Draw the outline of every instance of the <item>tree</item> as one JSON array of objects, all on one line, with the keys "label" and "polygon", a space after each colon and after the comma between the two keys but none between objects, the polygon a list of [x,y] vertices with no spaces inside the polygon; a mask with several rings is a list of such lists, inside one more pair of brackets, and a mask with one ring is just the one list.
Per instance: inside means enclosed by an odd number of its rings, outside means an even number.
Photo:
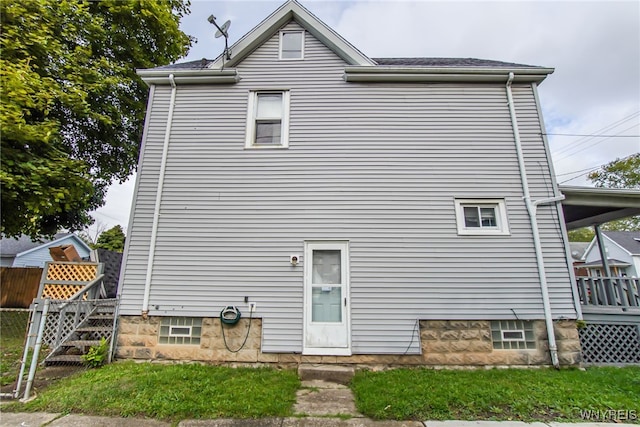
[{"label": "tree", "polygon": [[589,227],[584,227],[574,230],[568,231],[568,235],[569,241],[574,242],[590,242],[596,234],[593,229]]},{"label": "tree", "polygon": [[[640,152],[621,159],[618,159],[602,166],[600,169],[589,174],[588,177],[597,187],[634,189],[640,189]],[[640,230],[640,215],[613,221],[607,223],[602,225],[602,230],[621,231],[636,231]]]},{"label": "tree", "polygon": [[125,239],[125,235],[121,226],[117,225],[110,229],[105,231],[101,233],[97,240],[96,244],[92,246],[94,249],[101,248],[113,251],[119,252],[123,252],[124,248]]},{"label": "tree", "polygon": [[92,247],[97,243],[98,238],[103,232],[107,230],[107,224],[102,221],[95,219],[91,227],[88,227],[81,231],[76,234],[89,246]]},{"label": "tree", "polygon": [[141,137],[148,89],[134,70],[169,64],[186,54],[193,40],[179,29],[180,18],[189,12],[189,3],[184,0],[24,0],[0,2],[0,50],[1,89],[0,100],[1,161],[0,177],[2,210],[1,231],[4,236],[17,236],[24,233],[34,237],[53,234],[61,228],[76,230],[92,222],[88,212],[102,205],[107,187],[115,180],[123,181],[135,170]]},{"label": "tree", "polygon": [[597,187],[616,188],[640,189],[640,152],[621,159],[617,159],[603,166],[599,169],[589,174],[588,177]]}]

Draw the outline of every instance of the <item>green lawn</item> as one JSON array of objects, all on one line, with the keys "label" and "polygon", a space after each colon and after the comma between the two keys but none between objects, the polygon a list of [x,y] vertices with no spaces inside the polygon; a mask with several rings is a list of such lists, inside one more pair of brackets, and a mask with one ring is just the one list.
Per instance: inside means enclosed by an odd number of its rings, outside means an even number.
[{"label": "green lawn", "polygon": [[[629,411],[627,416],[640,417],[640,367],[621,368],[591,368],[585,371],[574,369],[557,371],[552,369],[439,370],[425,369],[401,369],[378,372],[362,371],[357,373],[352,383],[358,410],[366,416],[377,419],[418,420],[476,419],[533,421],[543,420],[585,421],[583,411]],[[639,423],[637,419],[623,421]]]},{"label": "green lawn", "polygon": [[80,374],[61,380],[41,393],[36,400],[26,404],[14,403],[2,407],[5,411],[40,411],[128,417],[146,417],[170,421],[185,419],[230,417],[235,418],[254,418],[290,415],[296,392],[300,383],[294,371],[265,368],[232,368],[192,364],[181,364],[169,365],[145,363],[123,362],[105,366],[99,369],[85,371]]},{"label": "green lawn", "polygon": [[29,318],[29,311],[3,311],[0,317],[0,386],[2,386],[13,383],[16,379],[20,369],[21,358],[24,348],[24,342],[26,334],[26,328]]}]

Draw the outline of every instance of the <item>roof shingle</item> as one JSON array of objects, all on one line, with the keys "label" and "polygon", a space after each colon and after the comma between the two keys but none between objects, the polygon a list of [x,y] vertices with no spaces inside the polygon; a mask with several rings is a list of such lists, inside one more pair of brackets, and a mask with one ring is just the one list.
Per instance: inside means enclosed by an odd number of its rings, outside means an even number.
[{"label": "roof shingle", "polygon": [[[520,68],[543,68],[543,67],[483,59],[469,58],[437,58],[419,57],[417,58],[371,58],[381,67],[389,66],[400,67],[438,67],[471,68],[476,67],[505,69]],[[198,60],[167,65],[154,68],[156,70],[191,70],[206,69],[215,61],[205,58]]]}]

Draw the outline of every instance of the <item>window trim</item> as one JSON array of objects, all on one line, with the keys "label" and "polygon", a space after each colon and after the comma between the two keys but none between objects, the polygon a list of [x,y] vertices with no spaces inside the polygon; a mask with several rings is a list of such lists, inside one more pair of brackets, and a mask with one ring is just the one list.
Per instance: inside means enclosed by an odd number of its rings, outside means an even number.
[{"label": "window trim", "polygon": [[[503,199],[474,199],[456,198],[454,201],[458,235],[484,235],[503,236],[510,235],[505,200]],[[495,209],[497,227],[466,227],[464,212],[464,207],[471,207],[491,207]]]},{"label": "window trim", "polygon": [[[506,330],[502,329],[500,330],[501,334],[501,341],[504,342],[526,342],[524,329],[518,329]],[[513,337],[507,337],[504,335],[509,333],[519,333],[520,337],[517,338]]]},{"label": "window trim", "polygon": [[[297,61],[304,60],[305,56],[305,36],[306,30],[280,30],[279,35],[279,48],[278,52],[279,56],[279,60],[288,61]],[[283,41],[285,33],[300,33],[302,37],[301,36],[300,58],[283,58]]]},{"label": "window trim", "polygon": [[[535,335],[535,326],[533,321],[529,320],[493,320],[489,322],[492,340],[492,345],[494,350],[534,350],[538,347]],[[505,337],[505,333],[512,333],[517,332],[521,334],[521,338],[511,338]]]},{"label": "window trim", "polygon": [[[168,317],[162,317],[158,330],[158,345],[193,345],[197,346],[201,344],[202,338],[203,319],[199,317]],[[187,334],[173,332],[175,329],[185,329],[190,332]],[[167,334],[163,333],[163,328],[166,328]]]},{"label": "window trim", "polygon": [[[245,143],[245,148],[250,149],[280,149],[289,147],[289,131],[290,93],[288,89],[261,89],[259,90],[253,90],[249,91],[247,114],[247,127]],[[282,107],[281,130],[281,144],[261,145],[255,143],[257,105],[259,94],[268,94],[270,93],[274,94],[277,93],[282,95]]]}]

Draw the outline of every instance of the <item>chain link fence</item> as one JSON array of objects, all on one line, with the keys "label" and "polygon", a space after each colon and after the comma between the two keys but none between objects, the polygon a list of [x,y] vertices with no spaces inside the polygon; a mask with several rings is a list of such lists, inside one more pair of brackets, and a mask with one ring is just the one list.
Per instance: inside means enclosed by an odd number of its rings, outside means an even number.
[{"label": "chain link fence", "polygon": [[21,367],[23,357],[23,353],[28,332],[31,311],[28,309],[14,309],[2,308],[0,311],[0,369],[1,373],[0,380],[0,390],[2,398],[13,397]]},{"label": "chain link fence", "polygon": [[113,350],[112,345],[118,300],[114,299],[82,300],[46,300],[35,300],[31,310],[17,309],[4,309],[0,311],[1,318],[0,345],[2,356],[0,363],[2,370],[2,399],[17,398],[29,399],[33,390],[45,386],[50,382],[90,366],[96,366],[110,362]]}]

